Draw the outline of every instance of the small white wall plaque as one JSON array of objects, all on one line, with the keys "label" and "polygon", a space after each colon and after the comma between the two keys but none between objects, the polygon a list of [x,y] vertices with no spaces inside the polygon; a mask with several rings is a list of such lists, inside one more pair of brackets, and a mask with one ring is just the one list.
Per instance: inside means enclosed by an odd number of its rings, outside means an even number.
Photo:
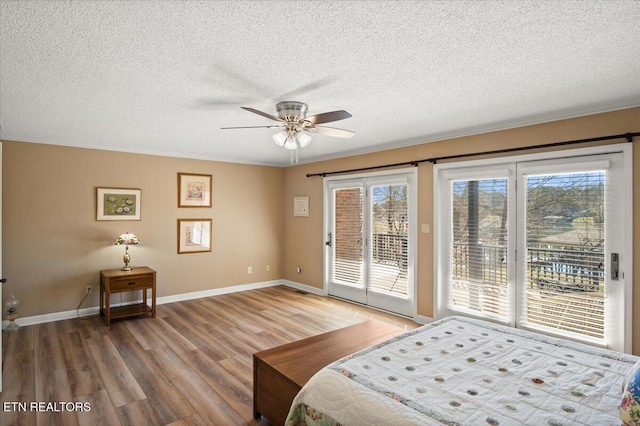
[{"label": "small white wall plaque", "polygon": [[294,216],[307,217],[309,216],[309,196],[300,196],[298,197],[294,197]]}]

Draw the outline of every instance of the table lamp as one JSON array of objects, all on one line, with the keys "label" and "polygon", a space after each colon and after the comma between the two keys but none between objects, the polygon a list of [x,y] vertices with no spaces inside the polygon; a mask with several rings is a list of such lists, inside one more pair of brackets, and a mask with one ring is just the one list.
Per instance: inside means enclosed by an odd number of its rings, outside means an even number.
[{"label": "table lamp", "polygon": [[126,271],[130,271],[133,269],[128,265],[131,259],[128,253],[128,245],[136,245],[141,243],[141,242],[136,235],[127,232],[119,236],[114,245],[120,245],[124,244],[126,248],[125,249],[125,253],[123,257],[123,260],[125,264],[120,270]]}]

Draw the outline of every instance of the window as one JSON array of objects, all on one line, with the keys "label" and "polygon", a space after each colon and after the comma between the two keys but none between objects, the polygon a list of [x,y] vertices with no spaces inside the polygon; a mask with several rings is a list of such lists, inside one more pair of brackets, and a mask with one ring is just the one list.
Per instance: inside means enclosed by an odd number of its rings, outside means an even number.
[{"label": "window", "polygon": [[508,300],[507,259],[507,188],[508,180],[503,178],[476,180],[459,180],[451,182],[452,217],[450,255],[450,265],[451,275],[448,305],[463,311],[472,311],[498,319],[507,318],[509,305]]},{"label": "window", "polygon": [[605,214],[605,184],[607,180],[607,165],[600,165],[598,170],[567,173],[525,175],[523,184],[525,191],[524,210],[525,253],[523,267],[526,295],[523,299],[521,322],[532,326],[543,326],[590,336],[600,340],[604,339],[604,318]]},{"label": "window", "polygon": [[[538,155],[440,165],[435,167],[437,206],[436,266],[436,316],[467,315],[625,351],[630,350],[630,328],[626,317],[630,311],[631,242],[627,232],[630,216],[624,207],[630,198],[630,164],[625,161],[631,146],[614,146],[571,151],[571,158],[566,153]],[[610,260],[613,255],[621,261],[616,279]]]}]

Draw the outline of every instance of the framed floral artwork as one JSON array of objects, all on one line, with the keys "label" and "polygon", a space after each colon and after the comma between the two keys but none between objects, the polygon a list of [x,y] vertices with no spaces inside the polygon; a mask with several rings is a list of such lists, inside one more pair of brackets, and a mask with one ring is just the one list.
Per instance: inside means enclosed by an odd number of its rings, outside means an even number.
[{"label": "framed floral artwork", "polygon": [[114,221],[141,220],[141,189],[105,188],[97,188],[97,213],[96,220],[101,221]]},{"label": "framed floral artwork", "polygon": [[178,219],[178,254],[205,252],[211,252],[212,228],[212,219]]},{"label": "framed floral artwork", "polygon": [[178,173],[178,207],[211,207],[212,175],[198,174]]}]

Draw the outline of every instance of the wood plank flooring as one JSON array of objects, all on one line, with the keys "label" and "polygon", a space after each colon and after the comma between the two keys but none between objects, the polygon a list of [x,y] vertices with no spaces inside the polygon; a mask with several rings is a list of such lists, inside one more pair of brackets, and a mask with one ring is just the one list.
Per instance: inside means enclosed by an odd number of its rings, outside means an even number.
[{"label": "wood plank flooring", "polygon": [[100,317],[69,320],[23,327],[19,331],[3,333],[3,391],[0,395],[0,408],[15,402],[87,403],[91,411],[60,411],[60,406],[51,407],[59,411],[3,410],[0,414],[0,425],[268,425],[267,420],[253,420],[252,381],[252,353],[371,319],[383,321],[411,330],[419,325],[410,320],[339,300],[300,292],[283,286],[279,286],[157,306],[157,318],[145,317],[113,320],[108,328]]}]

